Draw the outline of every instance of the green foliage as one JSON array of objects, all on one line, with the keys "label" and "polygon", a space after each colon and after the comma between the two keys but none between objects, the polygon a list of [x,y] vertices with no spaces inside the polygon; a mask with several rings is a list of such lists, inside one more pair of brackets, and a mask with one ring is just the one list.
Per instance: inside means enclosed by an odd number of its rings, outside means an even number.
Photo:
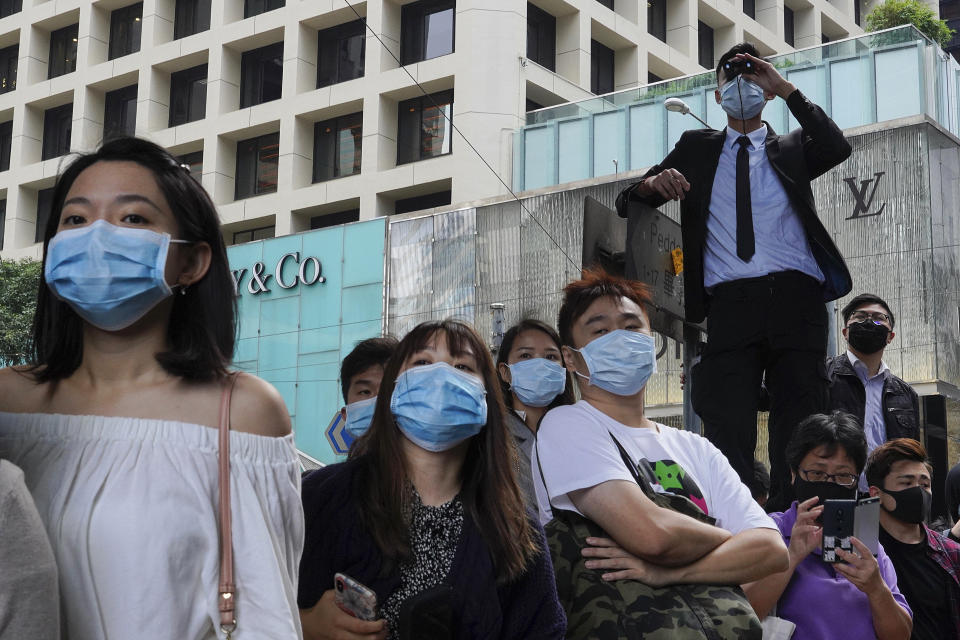
[{"label": "green foliage", "polygon": [[908,24],[912,24],[928,37],[942,47],[950,40],[954,32],[937,14],[931,7],[917,0],[886,0],[868,13],[866,20],[867,31],[875,31]]},{"label": "green foliage", "polygon": [[41,263],[34,260],[24,259],[17,261],[6,260],[0,262],[0,365],[7,366],[28,363],[31,344],[31,328],[36,306],[36,299],[41,273]]}]

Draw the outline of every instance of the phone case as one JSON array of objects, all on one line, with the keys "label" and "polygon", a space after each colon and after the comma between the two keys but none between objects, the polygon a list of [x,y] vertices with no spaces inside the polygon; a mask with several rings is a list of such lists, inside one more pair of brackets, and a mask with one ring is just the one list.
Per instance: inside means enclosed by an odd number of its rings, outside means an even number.
[{"label": "phone case", "polygon": [[822,513],[823,533],[822,553],[824,562],[832,563],[843,562],[836,554],[836,549],[842,549],[846,551],[852,551],[852,544],[850,539],[854,534],[854,521],[857,501],[853,499],[847,500],[828,500],[824,501],[824,509]]},{"label": "phone case", "polygon": [[859,540],[871,551],[872,555],[876,556],[879,549],[879,529],[880,497],[860,499],[855,510],[855,517],[854,536]]},{"label": "phone case", "polygon": [[370,621],[377,619],[377,600],[375,592],[356,580],[342,573],[337,573],[334,580],[335,602],[344,611],[360,619]]}]

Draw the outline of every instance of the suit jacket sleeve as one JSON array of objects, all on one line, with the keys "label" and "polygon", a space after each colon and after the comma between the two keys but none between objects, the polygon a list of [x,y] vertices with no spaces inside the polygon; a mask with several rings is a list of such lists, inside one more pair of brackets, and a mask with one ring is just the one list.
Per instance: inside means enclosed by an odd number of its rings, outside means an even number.
[{"label": "suit jacket sleeve", "polygon": [[689,178],[689,174],[686,168],[688,157],[686,149],[691,131],[685,131],[669,154],[658,164],[650,168],[638,181],[631,184],[620,192],[616,201],[616,208],[620,217],[627,217],[627,202],[632,201],[639,201],[655,208],[664,204],[668,200],[655,192],[643,198],[633,190],[641,182],[648,177],[654,176],[669,168],[678,169],[685,177]]},{"label": "suit jacket sleeve", "polygon": [[809,179],[813,180],[842,162],[850,156],[852,148],[835,122],[817,105],[808,100],[800,90],[796,90],[787,97],[787,106],[799,123],[803,151]]}]

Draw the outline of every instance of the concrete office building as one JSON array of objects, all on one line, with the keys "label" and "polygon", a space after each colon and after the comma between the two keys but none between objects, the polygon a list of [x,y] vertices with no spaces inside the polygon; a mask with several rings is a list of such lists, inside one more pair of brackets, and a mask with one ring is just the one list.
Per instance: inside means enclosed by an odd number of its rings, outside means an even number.
[{"label": "concrete office building", "polygon": [[[0,0],[0,257],[39,256],[39,239],[57,169],[69,150],[90,150],[111,133],[134,133],[163,144],[192,167],[219,206],[228,244],[286,235],[324,226],[504,195],[513,175],[513,131],[525,124],[527,111],[710,69],[721,52],[739,40],[754,40],[765,55],[857,35],[864,0],[534,0],[349,0],[207,0],[81,1]],[[452,132],[444,115],[451,116],[464,137]]]}]

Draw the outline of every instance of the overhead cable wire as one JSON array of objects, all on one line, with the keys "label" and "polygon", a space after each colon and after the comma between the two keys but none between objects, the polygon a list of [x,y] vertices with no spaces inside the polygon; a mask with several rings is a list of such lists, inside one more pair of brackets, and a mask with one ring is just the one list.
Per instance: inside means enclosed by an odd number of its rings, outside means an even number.
[{"label": "overhead cable wire", "polygon": [[430,95],[408,69],[372,28],[349,0],[342,0],[359,19],[363,20],[365,27],[398,64],[416,85],[426,99],[430,101],[432,107],[442,114],[452,128],[463,140],[512,197],[517,201],[520,206],[539,227],[560,251],[577,273],[582,268],[573,260],[561,244],[555,239],[538,218],[524,203],[507,183],[456,125],[453,121],[452,117],[435,102]]}]

